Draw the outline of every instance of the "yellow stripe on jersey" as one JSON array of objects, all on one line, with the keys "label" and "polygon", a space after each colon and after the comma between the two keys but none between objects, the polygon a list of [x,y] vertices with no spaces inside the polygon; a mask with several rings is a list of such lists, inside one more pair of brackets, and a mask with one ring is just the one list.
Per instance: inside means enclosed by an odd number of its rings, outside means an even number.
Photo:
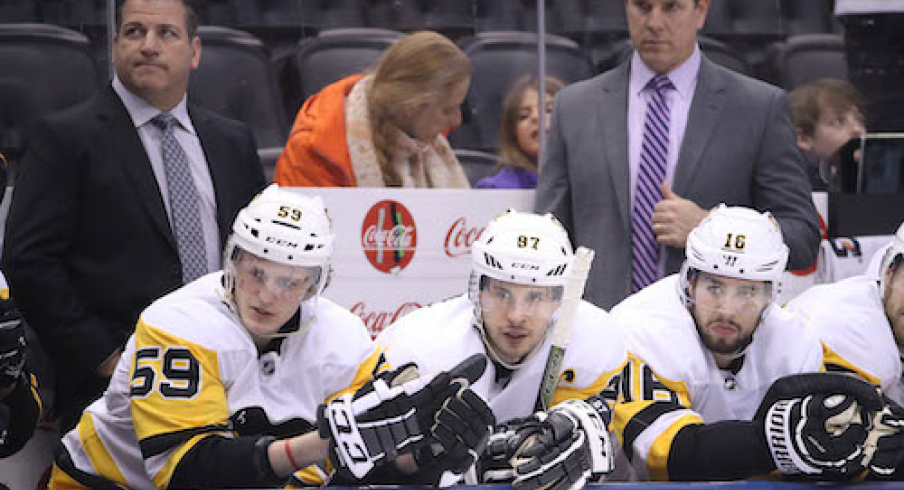
[{"label": "yellow stripe on jersey", "polygon": [[2,288],[4,289],[0,289],[0,300],[6,300],[10,298],[10,293],[8,288]]},{"label": "yellow stripe on jersey", "polygon": [[125,479],[111,456],[97,434],[92,414],[86,411],[81,418],[77,427],[79,438],[82,446],[97,474],[102,476],[125,487]]},{"label": "yellow stripe on jersey", "polygon": [[376,349],[373,353],[362,362],[351,383],[348,387],[333,394],[327,397],[326,403],[327,403],[347,393],[354,393],[368,381],[378,372],[386,370],[387,366],[383,357],[381,349]]},{"label": "yellow stripe on jersey", "polygon": [[881,380],[867,372],[862,370],[844,358],[829,347],[823,341],[822,345],[823,349],[823,364],[826,371],[837,372],[846,372],[855,374],[870,383],[876,386],[881,386]]},{"label": "yellow stripe on jersey", "polygon": [[39,394],[38,389],[38,385],[37,380],[34,374],[29,373],[28,375],[29,387],[32,397],[36,403],[39,411],[38,419],[39,421],[43,413],[43,402]]},{"label": "yellow stripe on jersey", "polygon": [[64,471],[56,464],[54,463],[52,467],[50,478],[48,483],[47,490],[90,490],[89,488],[84,486],[75,480]]},{"label": "yellow stripe on jersey", "polygon": [[688,425],[703,424],[702,419],[695,414],[690,413],[683,416],[671,425],[658,437],[655,440],[651,447],[646,459],[647,467],[650,479],[654,481],[669,481],[668,468],[668,457],[671,446],[678,432]]},{"label": "yellow stripe on jersey", "polygon": [[[601,392],[610,384],[611,380],[623,370],[628,361],[625,361],[622,365],[613,370],[602,373],[596,380],[587,387],[581,388],[570,386],[563,386],[562,382],[565,377],[560,373],[559,382],[556,386],[552,398],[551,405],[553,406],[565,400],[574,399],[584,400]],[[562,369],[562,373],[565,373],[566,369]]]},{"label": "yellow stripe on jersey", "polygon": [[168,488],[171,479],[176,466],[186,453],[194,447],[198,442],[207,437],[217,435],[229,438],[233,437],[233,434],[226,432],[210,433],[200,434],[190,439],[178,447],[178,449],[171,454],[167,460],[166,464],[153,476],[152,480],[157,488]]}]

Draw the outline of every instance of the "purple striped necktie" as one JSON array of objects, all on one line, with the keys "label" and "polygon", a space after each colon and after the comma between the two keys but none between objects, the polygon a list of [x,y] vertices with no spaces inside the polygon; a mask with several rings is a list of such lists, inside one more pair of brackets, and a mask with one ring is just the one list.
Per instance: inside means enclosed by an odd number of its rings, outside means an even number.
[{"label": "purple striped necktie", "polygon": [[653,231],[651,218],[655,204],[662,199],[660,186],[665,179],[668,155],[670,110],[665,97],[666,91],[675,88],[666,75],[656,75],[644,88],[652,93],[647,106],[635,193],[632,220],[632,292],[636,292],[657,280],[660,246]]}]

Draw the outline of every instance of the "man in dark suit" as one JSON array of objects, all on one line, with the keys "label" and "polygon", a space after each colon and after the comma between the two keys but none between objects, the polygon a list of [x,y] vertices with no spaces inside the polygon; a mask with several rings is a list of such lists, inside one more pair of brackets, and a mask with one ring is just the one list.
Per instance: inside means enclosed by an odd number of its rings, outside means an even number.
[{"label": "man in dark suit", "polygon": [[[117,75],[110,86],[91,101],[47,117],[35,125],[18,173],[6,231],[3,265],[25,318],[36,329],[56,366],[56,407],[64,430],[74,425],[84,407],[102,393],[142,308],[200,274],[220,269],[220,251],[236,213],[265,185],[251,132],[246,126],[186,103],[189,73],[199,65],[201,47],[196,31],[198,21],[190,0],[118,0],[113,59]],[[178,185],[172,175],[175,160],[182,164]],[[185,212],[191,212],[191,226],[178,227]],[[169,118],[171,125],[164,130],[160,118]],[[189,269],[185,256],[191,257],[195,268]],[[194,238],[186,241],[181,238],[186,232]]]},{"label": "man in dark suit", "polygon": [[782,90],[717,66],[700,53],[695,37],[705,21],[710,0],[626,0],[626,14],[635,52],[629,60],[609,72],[565,88],[557,96],[536,196],[536,210],[555,214],[565,224],[575,243],[596,249],[596,258],[587,287],[587,300],[607,309],[652,281],[679,270],[687,235],[713,207],[722,202],[770,211],[779,224],[791,252],[790,269],[806,268],[815,260],[819,241],[817,219],[790,119],[787,97]]}]

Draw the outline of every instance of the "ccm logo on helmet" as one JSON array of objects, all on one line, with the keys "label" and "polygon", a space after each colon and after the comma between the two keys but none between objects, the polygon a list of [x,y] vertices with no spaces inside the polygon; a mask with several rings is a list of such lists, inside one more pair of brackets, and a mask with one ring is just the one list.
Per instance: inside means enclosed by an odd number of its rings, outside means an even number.
[{"label": "ccm logo on helmet", "polygon": [[539,270],[539,266],[535,264],[525,263],[517,263],[517,262],[511,264],[511,268],[516,269],[528,270],[532,271]]},{"label": "ccm logo on helmet", "polygon": [[294,248],[298,248],[299,245],[297,243],[288,241],[281,238],[273,237],[266,237],[265,241],[268,243],[272,243],[280,246]]}]

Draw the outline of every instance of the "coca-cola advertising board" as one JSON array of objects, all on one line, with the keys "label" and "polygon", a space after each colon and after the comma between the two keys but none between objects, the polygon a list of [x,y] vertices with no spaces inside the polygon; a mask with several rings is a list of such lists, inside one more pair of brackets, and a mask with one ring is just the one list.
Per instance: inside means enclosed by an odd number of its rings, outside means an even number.
[{"label": "coca-cola advertising board", "polygon": [[417,308],[466,292],[470,270],[470,246],[478,237],[489,220],[509,208],[527,212],[533,208],[533,190],[459,190],[320,188],[297,188],[297,192],[321,196],[326,204],[335,235],[332,278],[324,296],[349,309],[363,320],[373,336],[396,319]]}]

